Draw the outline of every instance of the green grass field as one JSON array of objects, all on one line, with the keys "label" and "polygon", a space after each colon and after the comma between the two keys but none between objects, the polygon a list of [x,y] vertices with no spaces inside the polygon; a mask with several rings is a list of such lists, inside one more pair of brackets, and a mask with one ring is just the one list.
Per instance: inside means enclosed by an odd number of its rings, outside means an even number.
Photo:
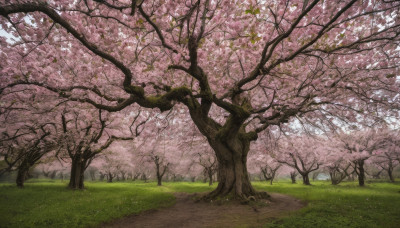
[{"label": "green grass field", "polygon": [[348,227],[358,227],[362,228],[371,227],[382,228],[391,227],[396,228],[400,227],[400,183],[372,183],[368,184],[364,187],[359,187],[356,182],[342,183],[337,186],[333,186],[328,182],[322,181],[320,182],[314,182],[312,186],[305,186],[301,184],[293,184],[286,182],[281,182],[275,183],[271,186],[260,182],[252,183],[257,189],[287,194],[303,200],[307,201],[308,205],[304,208],[288,217],[278,220],[270,224],[266,224],[265,227],[335,227],[339,228]]},{"label": "green grass field", "polygon": [[[0,227],[92,227],[104,222],[130,214],[156,208],[171,206],[174,202],[173,192],[186,192],[191,193],[209,191],[215,188],[203,183],[190,183],[184,182],[166,183],[161,187],[157,187],[156,183],[130,182],[109,183],[99,182],[86,182],[87,189],[83,191],[74,191],[67,189],[66,182],[41,180],[36,182],[27,182],[25,189],[18,189],[12,184],[0,184]],[[333,186],[326,182],[314,182],[312,186],[305,186],[281,181],[271,186],[264,182],[253,182],[254,186],[260,190],[288,194],[308,202],[308,206],[286,217],[278,219],[272,223],[265,224],[266,227],[400,227],[400,184],[382,183],[372,183],[363,188],[358,187],[355,183],[344,183],[338,186]]]}]

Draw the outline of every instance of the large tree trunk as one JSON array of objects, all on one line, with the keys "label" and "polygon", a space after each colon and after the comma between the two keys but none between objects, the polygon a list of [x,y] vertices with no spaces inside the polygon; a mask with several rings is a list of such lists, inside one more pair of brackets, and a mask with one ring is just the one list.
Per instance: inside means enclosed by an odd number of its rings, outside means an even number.
[{"label": "large tree trunk", "polygon": [[79,157],[81,156],[77,156],[72,159],[71,170],[70,181],[68,187],[72,189],[84,189],[84,173],[86,166],[86,161],[83,160]]},{"label": "large tree trunk", "polygon": [[393,168],[390,168],[387,170],[390,181],[390,182],[394,183],[395,181],[393,174]]},{"label": "large tree trunk", "polygon": [[160,186],[162,185],[162,178],[158,176],[157,179],[157,185]]},{"label": "large tree trunk", "polygon": [[192,119],[199,130],[207,139],[210,145],[213,149],[216,155],[218,163],[217,174],[218,172],[218,185],[216,189],[203,198],[207,200],[227,196],[244,201],[245,202],[254,199],[268,198],[270,196],[265,192],[256,192],[251,184],[247,170],[247,156],[250,149],[250,142],[257,139],[257,133],[253,131],[251,132],[246,132],[244,123],[251,114],[247,111],[251,104],[244,97],[241,101],[241,96],[233,96],[234,103],[245,108],[239,109],[238,113],[230,114],[223,126],[220,125],[207,117],[207,113],[211,107],[211,103],[206,99],[202,100],[200,108],[189,108]]},{"label": "large tree trunk", "polygon": [[211,146],[214,150],[216,154],[218,162],[218,184],[217,188],[205,197],[211,199],[220,196],[225,196],[230,195],[234,198],[249,201],[249,197],[256,198],[267,198],[269,194],[255,191],[251,184],[247,170],[247,156],[250,144],[248,140],[240,140],[237,138],[230,138],[227,142],[223,142],[215,140],[209,140]]},{"label": "large tree trunk", "polygon": [[111,172],[108,172],[107,178],[107,182],[110,183],[114,182],[113,181],[114,176],[113,175]]},{"label": "large tree trunk", "polygon": [[364,164],[364,160],[360,160],[358,161],[357,162],[357,166],[356,171],[358,168],[357,175],[358,173],[358,178],[359,186],[365,186],[365,175]]},{"label": "large tree trunk", "polygon": [[307,174],[303,174],[305,175],[301,174],[303,179],[303,184],[306,185],[311,185],[310,182],[308,172]]},{"label": "large tree trunk", "polygon": [[156,171],[157,181],[157,185],[160,186],[162,185],[162,177],[160,173],[160,166],[158,162],[155,162],[156,166]]},{"label": "large tree trunk", "polygon": [[22,164],[19,168],[17,174],[16,182],[17,186],[17,187],[22,188],[24,187],[24,183],[27,177],[27,176],[29,169],[30,168],[28,164]]}]

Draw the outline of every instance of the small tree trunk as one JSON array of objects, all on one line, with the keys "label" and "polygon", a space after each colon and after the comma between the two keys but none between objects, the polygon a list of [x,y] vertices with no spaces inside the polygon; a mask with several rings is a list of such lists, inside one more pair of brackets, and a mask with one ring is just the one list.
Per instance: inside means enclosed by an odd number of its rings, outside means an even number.
[{"label": "small tree trunk", "polygon": [[89,173],[92,181],[95,181],[95,171],[91,170],[90,169]]},{"label": "small tree trunk", "polygon": [[331,180],[331,184],[333,185],[337,185],[336,180],[334,173],[334,171],[330,171],[329,173]]},{"label": "small tree trunk", "polygon": [[51,179],[54,179],[56,176],[57,171],[52,171],[49,176]]},{"label": "small tree trunk", "polygon": [[213,183],[213,174],[211,169],[212,168],[208,169],[208,175],[209,181],[209,185],[210,187]]},{"label": "small tree trunk", "polygon": [[141,180],[144,180],[142,181],[147,182],[147,177],[145,173],[144,172],[141,176]]},{"label": "small tree trunk", "polygon": [[320,172],[319,171],[315,171],[313,172],[312,173],[312,179],[313,181],[317,180],[318,175],[319,177]]},{"label": "small tree trunk", "polygon": [[273,174],[270,180],[270,185],[272,185],[275,175],[276,174]]},{"label": "small tree trunk", "polygon": [[296,173],[294,172],[290,172],[290,175],[292,183],[293,184],[297,183],[296,182]]},{"label": "small tree trunk", "polygon": [[204,169],[203,178],[203,183],[206,183],[207,181],[207,177],[208,179],[207,174],[207,173]]}]

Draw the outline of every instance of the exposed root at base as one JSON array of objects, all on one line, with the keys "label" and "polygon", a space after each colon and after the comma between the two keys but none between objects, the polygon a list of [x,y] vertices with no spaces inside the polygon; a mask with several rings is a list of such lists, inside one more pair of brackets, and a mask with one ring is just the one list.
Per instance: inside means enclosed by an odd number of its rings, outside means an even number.
[{"label": "exposed root at base", "polygon": [[242,204],[248,204],[251,202],[256,202],[262,200],[269,199],[272,197],[266,192],[255,192],[254,194],[250,195],[240,194],[240,195],[232,193],[226,194],[218,194],[214,192],[211,192],[207,194],[200,197],[196,200],[197,202],[201,201],[212,202],[216,202],[221,201],[219,202],[234,201],[239,202]]}]

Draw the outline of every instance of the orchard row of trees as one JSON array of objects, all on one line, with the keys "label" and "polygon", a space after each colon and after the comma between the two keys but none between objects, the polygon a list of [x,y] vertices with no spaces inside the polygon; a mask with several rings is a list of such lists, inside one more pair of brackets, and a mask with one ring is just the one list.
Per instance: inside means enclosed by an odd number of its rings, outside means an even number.
[{"label": "orchard row of trees", "polygon": [[[182,110],[176,110],[167,114],[148,117],[138,124],[134,125],[138,120],[140,115],[150,116],[144,113],[132,114],[132,121],[126,134],[134,137],[119,137],[109,134],[100,141],[99,134],[112,131],[111,125],[106,124],[109,120],[103,120],[100,113],[92,112],[93,118],[84,117],[93,121],[89,127],[86,122],[80,123],[79,116],[74,115],[75,119],[68,121],[65,114],[60,115],[60,124],[51,124],[52,128],[61,128],[60,135],[51,135],[57,132],[46,131],[44,127],[40,128],[43,134],[33,134],[40,138],[32,140],[31,130],[24,134],[27,125],[22,125],[11,135],[10,128],[2,133],[1,155],[6,164],[1,171],[17,170],[17,186],[22,187],[29,171],[33,168],[41,170],[46,177],[54,178],[58,171],[60,178],[70,177],[69,188],[84,188],[84,171],[94,180],[97,175],[100,180],[140,180],[156,179],[160,186],[165,175],[170,180],[184,180],[208,179],[210,186],[218,177],[218,162],[215,155],[205,139],[189,124],[185,123]],[[387,128],[377,128],[366,130],[355,130],[319,135],[301,134],[279,135],[283,132],[276,131],[261,139],[250,148],[248,165],[250,175],[262,177],[272,184],[277,174],[291,176],[293,183],[297,175],[302,176],[303,184],[310,185],[310,174],[324,173],[329,175],[331,182],[335,185],[347,178],[358,177],[359,185],[364,186],[366,173],[371,176],[378,176],[382,173],[386,173],[390,181],[394,182],[394,170],[400,163],[400,136],[398,131]],[[157,131],[147,131],[142,126],[156,125]],[[74,131],[65,131],[68,122],[73,123]],[[100,123],[98,132],[94,131],[94,125],[96,121]],[[123,125],[118,127],[114,125],[113,129],[123,129]],[[55,115],[54,110],[46,114]],[[77,170],[76,164],[81,164]],[[77,150],[76,147],[85,148]],[[111,143],[118,139],[117,143]]]},{"label": "orchard row of trees", "polygon": [[310,185],[310,173],[316,174],[323,173],[329,174],[332,185],[337,185],[346,178],[350,179],[356,175],[360,186],[364,186],[367,167],[370,171],[369,175],[375,177],[379,177],[382,172],[386,174],[391,182],[395,181],[393,173],[395,169],[400,163],[400,139],[398,131],[379,128],[367,130],[344,132],[327,136],[311,136],[307,135],[286,137],[276,142],[274,149],[258,155],[261,162],[258,163],[266,180],[273,181],[277,171],[284,165],[295,170],[290,172],[293,182],[296,174],[300,174],[305,185]]},{"label": "orchard row of trees", "polygon": [[[83,1],[53,0],[7,0],[0,3],[1,50],[0,57],[0,107],[1,123],[3,156],[10,167],[30,167],[33,163],[23,161],[16,151],[31,151],[35,158],[47,156],[47,151],[53,151],[58,158],[71,160],[71,188],[83,188],[82,173],[98,154],[121,140],[132,140],[140,135],[162,134],[168,114],[175,111],[180,118],[170,120],[195,128],[206,140],[217,159],[218,187],[205,198],[210,199],[230,194],[239,199],[264,198],[267,194],[255,191],[250,182],[247,162],[250,149],[264,136],[278,128],[289,135],[292,123],[319,128],[325,132],[355,124],[366,126],[399,118],[399,74],[400,2],[388,0],[348,0],[334,1],[312,0],[281,0],[275,1],[253,0],[179,0],[175,1],[153,0],[87,0]],[[146,150],[156,166],[160,178],[170,165],[163,169],[159,155],[152,156],[152,151],[160,150],[155,143],[150,143]],[[187,131],[170,133],[186,142]],[[362,161],[354,169],[361,174]],[[209,159],[201,158],[203,164]]]}]

